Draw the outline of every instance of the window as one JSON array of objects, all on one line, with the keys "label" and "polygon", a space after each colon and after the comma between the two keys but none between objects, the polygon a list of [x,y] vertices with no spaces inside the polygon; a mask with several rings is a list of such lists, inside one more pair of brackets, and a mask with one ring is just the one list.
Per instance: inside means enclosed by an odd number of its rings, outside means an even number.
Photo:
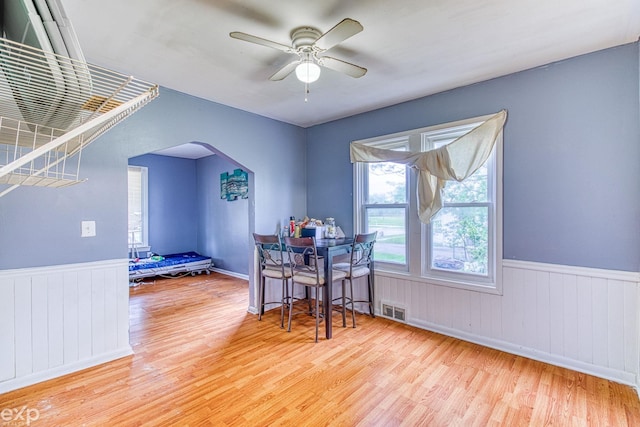
[{"label": "window", "polygon": [[[365,230],[378,232],[375,255],[377,260],[400,266],[406,265],[407,257],[406,233],[409,208],[408,183],[408,169],[403,165],[388,162],[364,164],[365,172],[363,178],[364,191],[362,192],[364,196],[362,207]],[[400,150],[409,150],[409,141],[406,137],[392,141],[388,141],[375,145],[381,148]]]},{"label": "window", "polygon": [[136,250],[147,251],[150,249],[148,243],[148,220],[147,177],[148,173],[146,167],[134,166],[128,166],[128,243],[131,250]]},{"label": "window", "polygon": [[[500,134],[490,159],[471,176],[462,182],[448,181],[442,193],[443,207],[432,219],[430,224],[423,224],[419,221],[416,209],[416,174],[403,165],[392,163],[356,163],[354,180],[355,208],[355,229],[361,232],[378,231],[375,253],[376,269],[389,273],[407,274],[432,283],[491,292],[500,292],[499,264],[502,258],[501,243],[501,171],[502,137]],[[377,147],[396,150],[425,151],[441,147],[470,131],[491,116],[478,118],[374,138],[358,142]]]}]

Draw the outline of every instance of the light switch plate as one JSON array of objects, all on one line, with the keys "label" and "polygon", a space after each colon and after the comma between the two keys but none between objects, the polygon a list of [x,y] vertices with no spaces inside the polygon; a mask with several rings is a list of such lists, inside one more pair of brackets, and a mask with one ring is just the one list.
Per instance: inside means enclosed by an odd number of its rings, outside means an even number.
[{"label": "light switch plate", "polygon": [[81,226],[81,237],[92,237],[96,236],[96,225],[95,221],[82,221]]}]

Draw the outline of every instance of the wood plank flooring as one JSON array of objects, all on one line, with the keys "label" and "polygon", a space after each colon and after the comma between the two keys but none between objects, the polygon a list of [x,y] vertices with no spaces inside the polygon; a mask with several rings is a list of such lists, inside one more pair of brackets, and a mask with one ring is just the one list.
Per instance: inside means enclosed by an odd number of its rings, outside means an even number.
[{"label": "wood plank flooring", "polygon": [[[39,411],[39,418],[31,426],[260,426],[283,425],[328,426],[539,426],[543,425],[604,426],[640,426],[640,399],[632,388],[594,377],[523,358],[379,318],[357,315],[358,328],[342,328],[338,313],[334,314],[334,338],[314,344],[314,325],[312,316],[296,316],[291,333],[279,328],[279,309],[266,313],[261,322],[246,310],[248,298],[247,282],[217,273],[178,279],[162,279],[130,289],[131,341],[135,355],[49,381],[0,395],[0,409],[25,407]],[[0,427],[20,424],[10,424],[0,418]]]}]

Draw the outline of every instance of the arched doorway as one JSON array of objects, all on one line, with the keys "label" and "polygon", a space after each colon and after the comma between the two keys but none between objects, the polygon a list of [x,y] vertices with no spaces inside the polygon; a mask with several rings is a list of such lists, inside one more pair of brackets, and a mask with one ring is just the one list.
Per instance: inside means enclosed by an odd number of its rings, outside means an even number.
[{"label": "arched doorway", "polygon": [[[254,229],[255,218],[253,186],[253,172],[206,143],[192,142],[130,158],[129,165],[146,167],[148,171],[148,243],[152,253],[173,253],[192,250],[212,258],[215,270],[238,277],[248,279],[251,285],[253,275],[252,242],[250,237]],[[237,169],[241,169],[249,174],[249,191],[246,198],[232,200],[221,198],[220,187],[221,174],[232,172]],[[254,293],[253,286],[249,286],[249,307],[253,307]]]}]

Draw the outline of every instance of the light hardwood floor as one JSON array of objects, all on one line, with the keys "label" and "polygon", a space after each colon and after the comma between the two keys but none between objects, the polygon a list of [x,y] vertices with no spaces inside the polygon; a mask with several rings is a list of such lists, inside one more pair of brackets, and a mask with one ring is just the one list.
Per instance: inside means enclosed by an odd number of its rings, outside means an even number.
[{"label": "light hardwood floor", "polygon": [[[379,318],[357,315],[358,328],[342,328],[338,313],[334,314],[334,338],[314,344],[314,319],[305,315],[294,318],[291,334],[279,328],[279,309],[268,312],[260,323],[256,316],[246,312],[248,297],[247,282],[217,273],[178,279],[162,279],[130,289],[131,341],[135,355],[50,381],[0,395],[0,408],[36,408],[40,416],[31,426],[205,426],[327,425],[346,426],[481,426],[492,425],[521,426],[561,425],[588,426],[640,426],[640,399],[632,388],[594,377],[523,358]],[[0,418],[0,426],[21,425],[4,423]]]}]

